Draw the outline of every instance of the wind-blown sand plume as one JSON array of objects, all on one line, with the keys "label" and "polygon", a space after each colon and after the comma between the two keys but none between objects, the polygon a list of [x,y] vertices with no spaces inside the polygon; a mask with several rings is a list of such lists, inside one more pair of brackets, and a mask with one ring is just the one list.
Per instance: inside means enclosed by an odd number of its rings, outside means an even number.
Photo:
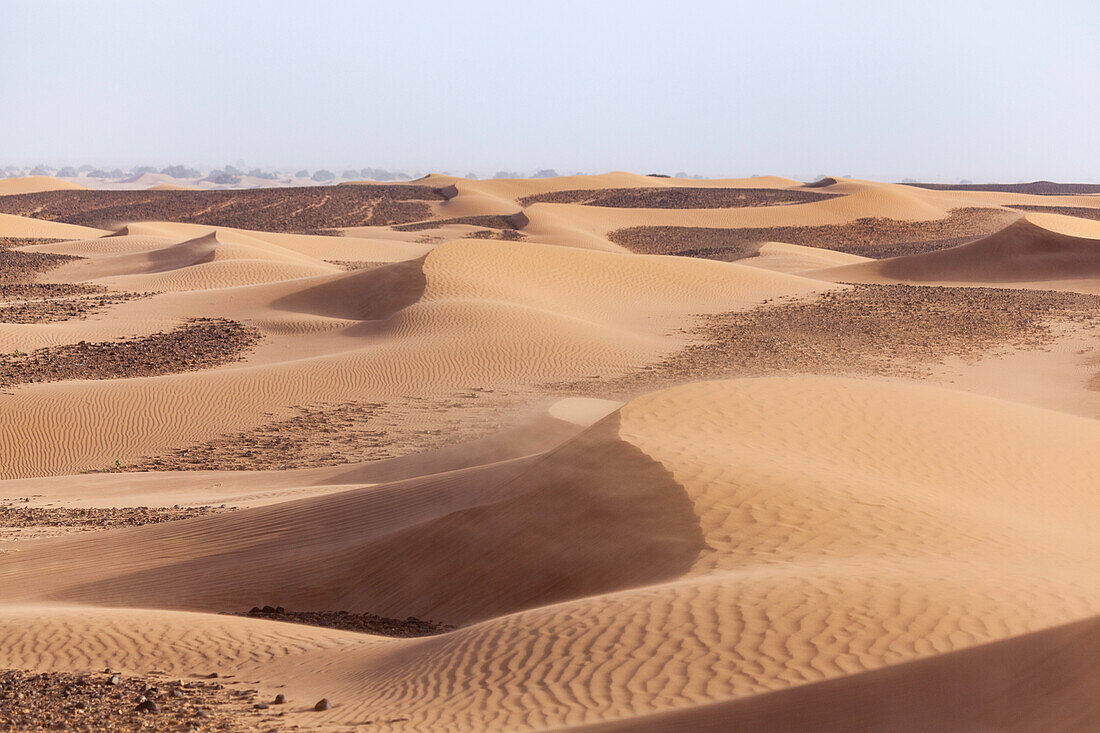
[{"label": "wind-blown sand plume", "polygon": [[868,282],[1021,283],[1051,287],[1096,292],[1100,287],[1100,224],[1051,215],[1028,214],[999,232],[971,243],[945,250],[820,270],[814,275],[841,281]]},{"label": "wind-blown sand plume", "polygon": [[87,187],[74,182],[43,175],[15,178],[0,179],[0,195],[5,195],[31,193],[60,190],[85,190]]},{"label": "wind-blown sand plume", "polygon": [[[891,729],[1090,729],[1100,723],[1093,669],[1100,607],[1100,390],[1097,343],[1100,222],[1089,219],[1096,197],[940,190],[840,178],[818,188],[780,177],[708,181],[613,173],[528,180],[471,180],[435,175],[407,184],[316,186],[256,191],[49,191],[4,197],[0,226],[0,493],[0,666],[53,690],[70,678],[35,673],[119,674],[190,679],[210,674],[257,717],[237,720],[240,728],[428,730],[655,729]],[[287,703],[252,709],[245,688]],[[0,694],[0,727],[12,703]],[[111,226],[95,230],[46,218]],[[389,639],[373,632],[433,635]]]}]

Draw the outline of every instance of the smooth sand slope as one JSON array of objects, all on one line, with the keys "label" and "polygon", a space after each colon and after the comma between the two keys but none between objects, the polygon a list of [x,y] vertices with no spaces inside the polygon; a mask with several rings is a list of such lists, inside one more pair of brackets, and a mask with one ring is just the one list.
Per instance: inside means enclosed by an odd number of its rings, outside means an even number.
[{"label": "smooth sand slope", "polygon": [[11,238],[73,239],[91,237],[97,237],[107,233],[106,231],[77,225],[48,221],[6,214],[0,214],[0,237]]},{"label": "smooth sand slope", "polygon": [[43,175],[0,179],[0,195],[35,193],[46,191],[65,190],[82,190],[87,188],[75,182]]},{"label": "smooth sand slope", "polygon": [[1092,619],[874,671],[739,700],[584,727],[585,731],[665,730],[670,731],[727,731],[733,726],[743,730],[792,732],[869,730],[882,731],[945,730],[1044,731],[1057,730],[1090,730],[1100,726],[1100,704],[1093,660],[1100,651],[1100,619]]}]

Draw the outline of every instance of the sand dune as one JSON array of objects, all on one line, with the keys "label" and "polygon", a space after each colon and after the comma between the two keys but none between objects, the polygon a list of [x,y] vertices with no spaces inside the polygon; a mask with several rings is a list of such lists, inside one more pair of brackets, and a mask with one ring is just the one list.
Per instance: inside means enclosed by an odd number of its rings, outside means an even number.
[{"label": "sand dune", "polygon": [[1098,292],[1100,273],[1100,223],[1052,215],[1028,214],[1001,231],[968,244],[940,251],[848,265],[819,271],[816,275],[842,281],[867,282],[1018,283],[1029,283],[1033,286],[1057,287],[1060,281],[1070,290],[1085,288],[1086,292]]},{"label": "sand dune", "polygon": [[[779,177],[703,181],[619,173],[526,180],[469,180],[436,174],[411,183],[417,204],[389,226],[338,206],[336,227],[297,207],[377,202],[335,186],[208,201],[233,208],[233,224],[275,229],[306,221],[312,234],[196,224],[213,214],[158,193],[107,231],[18,215],[0,216],[0,366],[58,380],[14,380],[0,400],[0,666],[40,672],[115,670],[188,679],[217,672],[224,687],[287,695],[287,705],[259,713],[272,728],[417,730],[674,729],[847,730],[1086,730],[1100,724],[1094,662],[1099,608],[1100,375],[1096,303],[1086,295],[989,290],[994,287],[1100,292],[1100,223],[1083,216],[1015,211],[1015,205],[1090,212],[1096,197],[938,190],[835,177],[818,187]],[[301,612],[349,612],[444,622],[457,628],[431,637],[395,638],[230,614],[270,604]],[[695,227],[719,233],[710,250],[611,236],[635,227],[658,239]],[[951,222],[976,207],[1001,230],[963,243]],[[204,344],[159,353],[155,336],[179,332],[207,318]],[[224,337],[240,334],[239,352],[201,361]],[[744,242],[722,250],[722,233],[787,233]],[[50,216],[84,216],[51,199]],[[838,369],[872,360],[888,370]],[[404,202],[405,183],[385,194]]]},{"label": "sand dune", "polygon": [[74,182],[43,175],[0,179],[0,195],[35,193],[44,191],[67,190],[82,190],[86,187]]},{"label": "sand dune", "polygon": [[1093,619],[866,673],[741,700],[585,727],[586,731],[666,730],[671,731],[728,730],[733,720],[742,728],[761,731],[944,730],[1050,731],[1060,729],[1088,730],[1100,726],[1100,706],[1095,695],[1095,677],[1092,662],[1100,642],[1100,619]]},{"label": "sand dune", "polygon": [[0,214],[0,237],[11,238],[73,239],[79,238],[98,237],[108,232],[88,227],[56,222],[46,221],[19,216],[4,214]]}]

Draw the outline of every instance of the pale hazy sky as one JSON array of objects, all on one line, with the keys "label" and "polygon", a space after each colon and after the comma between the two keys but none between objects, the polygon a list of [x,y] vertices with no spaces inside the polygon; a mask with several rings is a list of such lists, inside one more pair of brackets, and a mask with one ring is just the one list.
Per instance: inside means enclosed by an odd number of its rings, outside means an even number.
[{"label": "pale hazy sky", "polygon": [[849,175],[879,178],[1100,181],[1100,1],[996,2],[909,0],[781,2],[490,2],[186,1],[0,0],[0,165],[223,165],[348,168],[371,166],[457,173],[536,169],[720,174]]}]

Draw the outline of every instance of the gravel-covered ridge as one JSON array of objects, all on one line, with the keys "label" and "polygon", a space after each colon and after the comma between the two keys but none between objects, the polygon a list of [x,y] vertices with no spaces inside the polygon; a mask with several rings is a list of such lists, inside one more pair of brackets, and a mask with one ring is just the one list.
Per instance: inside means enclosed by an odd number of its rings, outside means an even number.
[{"label": "gravel-covered ridge", "polygon": [[260,333],[255,329],[227,319],[200,318],[191,320],[179,328],[170,331],[106,342],[87,342],[42,348],[28,354],[19,352],[0,354],[0,388],[29,383],[85,379],[98,380],[153,376],[211,368],[238,360],[260,340]]}]

